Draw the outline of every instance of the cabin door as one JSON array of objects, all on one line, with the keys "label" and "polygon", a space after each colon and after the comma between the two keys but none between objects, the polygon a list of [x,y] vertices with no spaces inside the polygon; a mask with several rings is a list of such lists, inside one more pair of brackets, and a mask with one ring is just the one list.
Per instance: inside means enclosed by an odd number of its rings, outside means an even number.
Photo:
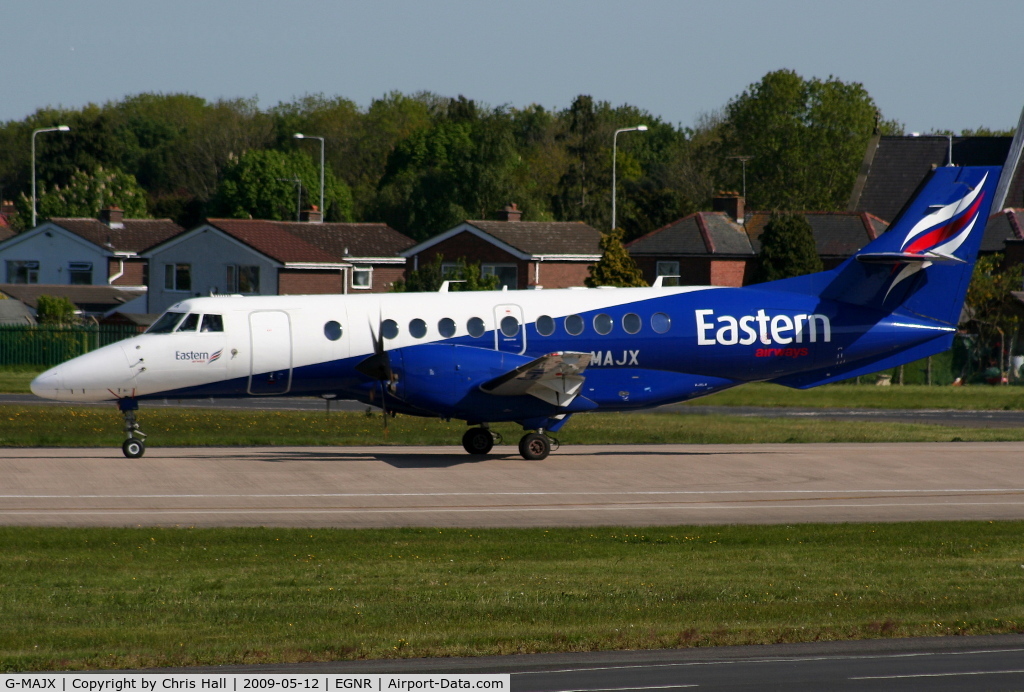
[{"label": "cabin door", "polygon": [[249,386],[249,393],[255,395],[276,395],[288,393],[291,384],[292,346],[289,315],[282,311],[259,311],[250,313],[251,363]]},{"label": "cabin door", "polygon": [[495,348],[500,351],[518,354],[524,353],[526,349],[526,333],[522,309],[517,305],[497,305],[495,309]]}]

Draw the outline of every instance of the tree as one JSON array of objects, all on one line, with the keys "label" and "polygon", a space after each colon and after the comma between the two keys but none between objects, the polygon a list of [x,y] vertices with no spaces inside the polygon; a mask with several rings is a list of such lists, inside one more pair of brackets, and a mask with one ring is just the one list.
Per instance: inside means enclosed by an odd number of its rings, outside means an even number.
[{"label": "tree", "polygon": [[[213,214],[239,218],[255,218],[273,220],[296,220],[297,202],[297,178],[302,185],[303,201],[298,205],[306,208],[319,202],[319,168],[306,153],[295,151],[287,153],[274,150],[254,149],[230,160],[224,169],[223,179],[210,206]],[[324,220],[346,221],[351,218],[351,196],[347,186],[335,178],[330,170],[325,170],[325,201]]]},{"label": "tree", "polygon": [[[747,188],[750,208],[836,210],[844,207],[862,161],[867,142],[879,120],[879,110],[861,83],[845,83],[835,78],[805,80],[792,70],[779,70],[768,74],[726,105],[722,155],[752,155],[747,167]],[[730,187],[740,188],[738,168],[730,178]]]},{"label": "tree", "polygon": [[[115,207],[122,209],[126,218],[148,218],[145,190],[140,187],[133,176],[118,169],[106,169],[99,167],[92,172],[77,171],[65,188],[56,186],[48,190],[44,186],[37,193],[37,211],[42,218],[70,217],[97,217],[101,209]],[[31,227],[31,197],[22,193],[17,202],[20,220],[25,228]]]},{"label": "tree", "polygon": [[626,251],[622,243],[623,231],[620,227],[602,235],[600,245],[602,255],[598,263],[589,267],[590,276],[585,280],[585,285],[592,288],[600,286],[638,287],[647,285],[640,271],[632,257]]},{"label": "tree", "polygon": [[760,281],[772,281],[822,271],[823,266],[816,249],[816,245],[811,226],[802,214],[788,213],[774,213],[769,221],[760,237],[761,250],[759,256],[760,264],[759,275]]},{"label": "tree", "polygon": [[455,291],[469,291],[496,290],[500,284],[497,275],[482,275],[479,263],[469,264],[465,258],[460,258],[454,267],[444,268],[444,257],[438,254],[432,263],[422,265],[419,269],[407,272],[407,279],[394,282],[392,286],[392,292],[437,292],[445,280],[453,281],[448,290]]},{"label": "tree", "polygon": [[78,323],[76,306],[66,297],[57,297],[46,295],[40,295],[37,300],[36,319],[39,324],[58,325],[69,325]]},{"label": "tree", "polygon": [[990,359],[1001,371],[1005,371],[1005,358],[1012,345],[1010,341],[1016,335],[1020,320],[1018,307],[1020,302],[1011,294],[1021,286],[1024,265],[1017,264],[1003,269],[1003,254],[995,254],[981,257],[977,260],[965,300],[965,322],[960,326],[971,328],[979,335],[974,345],[974,358],[983,368],[989,365]]}]

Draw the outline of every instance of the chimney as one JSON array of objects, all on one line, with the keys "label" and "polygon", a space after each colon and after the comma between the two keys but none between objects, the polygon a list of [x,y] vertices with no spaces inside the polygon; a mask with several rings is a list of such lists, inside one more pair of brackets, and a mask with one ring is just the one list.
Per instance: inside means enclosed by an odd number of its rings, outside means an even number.
[{"label": "chimney", "polygon": [[111,206],[100,211],[100,221],[112,229],[124,229],[123,218],[123,210],[115,206]]},{"label": "chimney", "polygon": [[307,210],[301,212],[300,219],[302,222],[313,223],[322,223],[323,221],[322,214],[317,205],[313,205],[311,209]]},{"label": "chimney", "polygon": [[744,197],[734,192],[722,192],[712,199],[712,205],[713,211],[720,212],[725,212],[736,222],[741,224],[745,221]]},{"label": "chimney", "polygon": [[507,206],[502,210],[497,213],[498,220],[508,222],[517,222],[521,221],[522,211],[518,209],[516,202],[511,204],[512,205]]}]

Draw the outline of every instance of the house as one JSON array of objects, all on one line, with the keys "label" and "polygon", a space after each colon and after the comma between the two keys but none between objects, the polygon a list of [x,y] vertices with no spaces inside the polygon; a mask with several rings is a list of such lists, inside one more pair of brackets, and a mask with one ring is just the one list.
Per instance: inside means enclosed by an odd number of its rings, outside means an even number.
[{"label": "house", "polygon": [[19,301],[35,312],[39,296],[43,295],[66,298],[77,307],[85,317],[94,317],[98,319],[115,311],[140,313],[145,312],[146,292],[144,287],[138,288],[103,285],[32,284],[18,283],[16,284],[0,284],[0,293],[9,298]]},{"label": "house", "polygon": [[305,212],[306,221],[292,222],[245,219],[208,219],[204,224],[165,241],[145,254],[154,270],[149,289],[149,312],[161,312],[178,301],[192,296],[224,293],[250,295],[320,294],[389,291],[392,283],[403,275],[406,260],[398,253],[413,244],[413,240],[382,223],[321,223],[316,212]]},{"label": "house", "polygon": [[[679,277],[679,283],[686,285],[710,285],[739,287],[757,281],[757,258],[760,252],[760,237],[771,218],[771,212],[745,212],[743,198],[739,196],[717,197],[714,201],[715,211],[694,213],[626,244],[627,250],[637,263],[646,281],[653,283],[658,276]],[[826,269],[835,267],[884,231],[888,224],[882,220],[865,212],[800,212],[811,226],[818,254]]]},{"label": "house", "polygon": [[[869,141],[861,167],[847,206],[847,211],[865,211],[892,222],[930,171],[937,167],[953,164],[959,166],[1001,166],[1013,164],[1009,157],[1012,137],[902,136],[882,136],[876,133]],[[1024,205],[1024,169],[1017,167],[1009,185],[1004,206]]]},{"label": "house", "polygon": [[35,325],[36,321],[32,310],[19,300],[8,299],[0,293],[0,326],[17,325]]},{"label": "house", "polygon": [[496,275],[504,288],[516,289],[560,288],[582,286],[589,275],[589,267],[601,259],[600,232],[583,222],[525,222],[521,220],[522,212],[513,204],[500,212],[498,220],[467,220],[451,229],[401,252],[408,261],[407,269],[413,270],[435,261],[438,256],[453,264],[463,257],[470,263],[479,263],[483,273]]},{"label": "house", "polygon": [[682,218],[625,244],[627,250],[639,267],[645,280],[652,285],[659,276],[672,278],[665,283],[688,285],[742,286],[753,281],[756,252],[742,224],[744,213],[742,196],[714,199],[716,211],[698,212]]},{"label": "house", "polygon": [[47,284],[52,285],[145,287],[147,282],[147,263],[140,254],[153,246],[182,232],[182,228],[168,219],[124,219],[120,208],[103,209],[99,218],[53,218],[28,231],[0,241],[0,282],[11,284]]}]

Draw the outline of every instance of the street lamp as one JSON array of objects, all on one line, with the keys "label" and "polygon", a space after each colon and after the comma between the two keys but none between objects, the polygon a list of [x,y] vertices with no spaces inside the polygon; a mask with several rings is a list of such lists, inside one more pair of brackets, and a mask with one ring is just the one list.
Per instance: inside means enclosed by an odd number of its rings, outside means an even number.
[{"label": "street lamp", "polygon": [[305,135],[301,133],[296,133],[292,136],[297,139],[316,139],[320,141],[321,148],[320,167],[320,203],[321,221],[324,217],[324,165],[325,139],[321,137]]},{"label": "street lamp", "polygon": [[35,129],[32,134],[31,143],[32,165],[32,227],[35,228],[37,221],[36,198],[36,190],[35,139],[37,134],[42,133],[59,131],[60,132],[66,132],[70,131],[70,127],[66,125],[61,125],[56,127]]},{"label": "street lamp", "polygon": [[741,161],[742,167],[742,193],[745,203],[746,201],[746,182],[745,173],[746,163],[755,157],[751,155],[733,155],[726,158]]},{"label": "street lamp", "polygon": [[623,132],[636,131],[648,131],[648,126],[644,125],[639,125],[634,127],[622,128],[615,131],[613,137],[613,156],[612,179],[612,220],[611,227],[613,231],[617,227],[616,222],[616,167],[617,145],[617,135]]}]

